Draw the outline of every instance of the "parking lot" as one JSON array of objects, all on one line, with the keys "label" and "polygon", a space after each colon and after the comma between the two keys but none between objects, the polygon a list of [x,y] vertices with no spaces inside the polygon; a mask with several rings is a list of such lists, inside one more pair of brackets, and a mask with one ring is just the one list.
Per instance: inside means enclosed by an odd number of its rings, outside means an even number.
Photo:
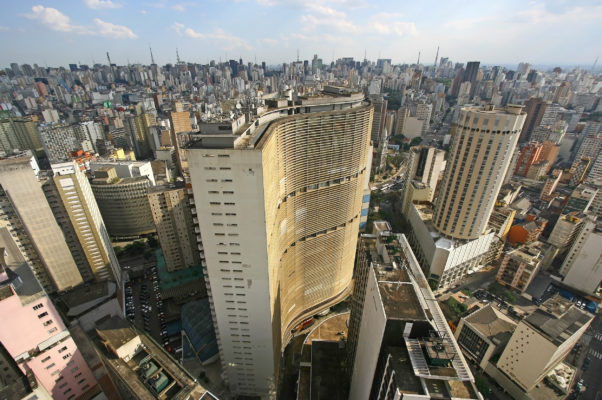
[{"label": "parking lot", "polygon": [[126,316],[137,328],[150,334],[157,342],[162,344],[167,348],[169,344],[163,304],[158,284],[156,266],[151,266],[145,270],[143,277],[134,279],[126,283],[125,288],[126,310]]}]

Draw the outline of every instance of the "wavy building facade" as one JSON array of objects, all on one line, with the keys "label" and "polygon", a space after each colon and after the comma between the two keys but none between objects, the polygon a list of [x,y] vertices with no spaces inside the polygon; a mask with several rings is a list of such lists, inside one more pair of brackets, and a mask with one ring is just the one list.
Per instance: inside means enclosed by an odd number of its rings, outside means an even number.
[{"label": "wavy building facade", "polygon": [[326,88],[322,95],[289,100],[256,118],[238,134],[201,135],[188,147],[188,164],[198,221],[205,275],[222,363],[232,393],[267,397],[275,390],[281,352],[304,320],[345,298],[349,293],[364,193],[370,174],[370,133],[374,109],[360,93],[349,93],[337,88]]}]

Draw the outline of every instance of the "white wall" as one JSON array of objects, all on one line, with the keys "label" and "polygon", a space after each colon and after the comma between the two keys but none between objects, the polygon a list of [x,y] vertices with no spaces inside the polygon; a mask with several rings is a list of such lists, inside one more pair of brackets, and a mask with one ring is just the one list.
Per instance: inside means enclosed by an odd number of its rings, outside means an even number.
[{"label": "white wall", "polygon": [[358,338],[354,367],[351,380],[350,393],[349,400],[363,400],[368,399],[374,376],[386,323],[386,316],[382,304],[374,270],[370,267],[362,316]]},{"label": "white wall", "polygon": [[[265,395],[274,375],[271,305],[269,293],[269,283],[263,188],[262,158],[260,151],[224,149],[215,150],[196,149],[187,151],[191,180],[205,254],[211,292],[222,355],[222,366],[227,374],[231,390],[235,393]],[[243,375],[253,374],[256,392],[243,389]],[[236,360],[241,356],[235,352],[243,353],[244,363]],[[249,349],[239,349],[235,347],[249,347]]]}]

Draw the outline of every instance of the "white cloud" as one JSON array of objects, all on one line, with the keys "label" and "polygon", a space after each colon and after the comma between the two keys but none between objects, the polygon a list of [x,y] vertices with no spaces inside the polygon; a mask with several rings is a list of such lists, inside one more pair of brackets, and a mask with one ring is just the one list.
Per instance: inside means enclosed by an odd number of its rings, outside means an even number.
[{"label": "white cloud", "polygon": [[251,49],[251,46],[244,40],[238,37],[225,32],[221,29],[217,29],[216,31],[209,33],[201,33],[197,32],[190,28],[186,28],[184,31],[184,34],[189,37],[197,39],[212,40],[220,41],[224,47],[229,50],[235,48],[243,48],[249,50]]},{"label": "white cloud", "polygon": [[147,13],[147,11],[145,10],[141,10],[140,13],[144,15],[148,14]]},{"label": "white cloud", "polygon": [[0,31],[9,31],[10,29],[9,27],[5,26],[0,26]]},{"label": "white cloud", "polygon": [[48,28],[55,31],[66,32],[83,35],[93,35],[119,39],[124,38],[133,39],[137,37],[131,29],[127,27],[113,24],[97,18],[93,19],[93,25],[88,27],[71,23],[70,18],[56,9],[39,5],[32,7],[32,12],[24,15],[26,18],[37,21]]},{"label": "white cloud", "polygon": [[203,33],[197,32],[191,28],[187,28],[183,23],[176,22],[171,26],[180,36],[184,35],[196,39],[210,40],[219,41],[224,48],[228,50],[235,48],[243,48],[249,50],[252,48],[245,40],[234,35],[228,33],[221,29],[218,29],[209,33]]},{"label": "white cloud", "polygon": [[413,22],[395,22],[384,23],[375,21],[371,23],[371,28],[373,28],[376,32],[387,35],[394,34],[401,37],[415,35],[417,34],[417,28]]},{"label": "white cloud", "polygon": [[32,6],[32,12],[24,15],[27,18],[38,21],[49,28],[53,30],[65,32],[77,32],[85,30],[83,26],[74,25],[70,23],[70,18],[56,9],[48,7],[48,8],[41,5]]},{"label": "white cloud", "polygon": [[260,40],[263,44],[271,46],[274,46],[278,44],[279,42],[278,40],[270,38],[264,38]]},{"label": "white cloud", "polygon": [[111,0],[84,0],[84,2],[89,8],[96,9],[106,9],[121,8],[122,4],[115,3]]},{"label": "white cloud", "polygon": [[176,22],[172,25],[172,29],[173,29],[178,33],[176,34],[181,35],[183,30],[185,29],[185,26],[183,24]]},{"label": "white cloud", "polygon": [[97,28],[97,34],[107,37],[118,39],[126,38],[129,39],[134,39],[138,37],[130,28],[123,26],[113,24],[109,22],[103,21],[95,17],[94,22]]}]

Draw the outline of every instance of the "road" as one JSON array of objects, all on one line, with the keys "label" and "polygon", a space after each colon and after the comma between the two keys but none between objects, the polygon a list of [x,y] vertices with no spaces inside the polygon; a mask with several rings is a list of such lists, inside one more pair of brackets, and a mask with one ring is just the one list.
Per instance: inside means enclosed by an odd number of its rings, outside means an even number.
[{"label": "road", "polygon": [[590,337],[589,346],[583,346],[585,353],[585,358],[590,360],[589,365],[582,373],[580,378],[584,380],[585,392],[580,394],[578,400],[602,400],[602,315],[598,313],[592,323],[586,335]]}]

